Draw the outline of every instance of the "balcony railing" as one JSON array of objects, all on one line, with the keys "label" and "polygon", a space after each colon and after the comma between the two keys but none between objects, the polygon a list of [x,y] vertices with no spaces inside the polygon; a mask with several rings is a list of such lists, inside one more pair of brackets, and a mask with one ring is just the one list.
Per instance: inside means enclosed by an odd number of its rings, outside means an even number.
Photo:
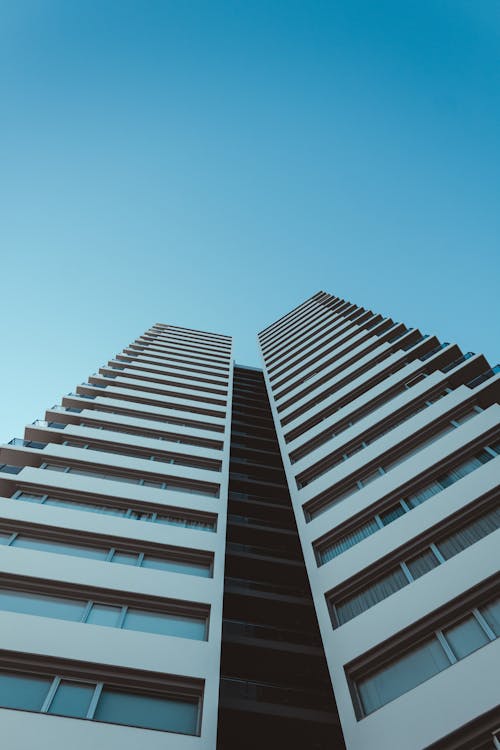
[{"label": "balcony railing", "polygon": [[25,467],[20,467],[6,464],[2,464],[1,466],[0,464],[0,472],[11,474],[17,474]]},{"label": "balcony railing", "polygon": [[500,372],[500,363],[489,369],[466,384],[470,388],[474,388]]},{"label": "balcony railing", "polygon": [[32,422],[33,426],[42,428],[65,429],[68,425],[65,423],[61,423],[59,422],[37,419]]},{"label": "balcony railing", "polygon": [[450,345],[449,342],[443,342],[431,350],[420,357],[420,361],[425,361],[438,352]]},{"label": "balcony railing", "polygon": [[332,699],[329,692],[320,693],[315,691],[279,686],[267,683],[231,678],[221,677],[221,697],[231,699],[239,699],[283,705],[307,708],[318,710],[324,709],[331,710]]},{"label": "balcony railing", "polygon": [[474,356],[474,352],[468,352],[463,355],[457,359],[445,366],[441,368],[441,372],[446,373],[450,371],[460,364]]},{"label": "balcony railing", "polygon": [[264,529],[269,528],[274,528],[286,531],[290,531],[293,527],[271,519],[267,519],[265,520],[260,518],[228,513],[228,522],[233,522],[233,523],[253,525],[258,526]]},{"label": "balcony railing", "polygon": [[318,645],[320,641],[318,635],[312,633],[290,629],[280,628],[234,620],[223,619],[223,636],[242,636],[252,638],[306,645]]},{"label": "balcony railing", "polygon": [[299,586],[294,586],[282,584],[268,583],[260,581],[230,577],[228,576],[225,580],[225,584],[230,588],[231,586],[246,589],[254,591],[258,591],[266,593],[279,594],[286,596],[293,596],[302,598],[308,594],[307,590]]},{"label": "balcony railing", "polygon": [[428,338],[430,338],[428,334],[420,336],[416,341],[415,341],[401,348],[402,351],[407,351],[421,343]]},{"label": "balcony railing", "polygon": [[7,444],[9,445],[27,447],[39,449],[45,448],[49,443],[45,443],[27,440],[20,438],[14,438]]},{"label": "balcony railing", "polygon": [[[397,334],[397,335],[389,339],[388,338],[386,343],[391,344],[398,340],[398,339],[411,332],[415,328],[411,327],[410,327]],[[396,323],[391,327],[394,327],[400,323]]]},{"label": "balcony railing", "polygon": [[238,553],[239,552],[254,554],[267,557],[273,557],[282,559],[293,560],[295,556],[290,554],[290,550],[286,548],[273,546],[268,548],[268,547],[244,544],[235,542],[228,542],[226,546],[226,551]]}]

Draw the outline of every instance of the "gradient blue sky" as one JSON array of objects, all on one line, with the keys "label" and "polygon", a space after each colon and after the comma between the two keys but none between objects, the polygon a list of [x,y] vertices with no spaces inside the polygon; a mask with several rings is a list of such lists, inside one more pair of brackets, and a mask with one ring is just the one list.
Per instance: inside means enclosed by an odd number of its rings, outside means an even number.
[{"label": "gradient blue sky", "polygon": [[458,343],[466,350],[484,351],[494,364],[497,360],[500,200],[500,4],[495,0],[303,0],[191,1],[119,0],[18,0],[0,3],[0,199],[2,363],[0,370],[0,440],[22,435],[23,424],[34,419],[156,320],[234,334],[237,362],[259,366],[255,332],[321,288]]}]

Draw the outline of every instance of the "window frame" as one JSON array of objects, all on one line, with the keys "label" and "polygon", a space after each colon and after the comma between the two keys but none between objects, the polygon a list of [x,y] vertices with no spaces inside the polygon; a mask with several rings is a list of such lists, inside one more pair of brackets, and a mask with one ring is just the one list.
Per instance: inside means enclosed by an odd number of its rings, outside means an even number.
[{"label": "window frame", "polygon": [[[439,608],[426,617],[414,623],[382,643],[377,645],[344,666],[344,671],[357,721],[360,721],[388,705],[399,696],[368,713],[364,709],[357,685],[360,680],[376,674],[380,670],[396,661],[424,641],[435,638],[442,644],[443,638],[447,645],[445,652],[449,659],[448,648],[452,655],[449,666],[461,660],[455,657],[442,632],[462,620],[469,614],[495,600],[498,596],[498,586],[500,582],[500,574],[494,574],[477,585]],[[481,622],[474,616],[489,639],[487,645],[500,636],[491,637],[486,631]],[[420,686],[416,684],[410,691]]]}]

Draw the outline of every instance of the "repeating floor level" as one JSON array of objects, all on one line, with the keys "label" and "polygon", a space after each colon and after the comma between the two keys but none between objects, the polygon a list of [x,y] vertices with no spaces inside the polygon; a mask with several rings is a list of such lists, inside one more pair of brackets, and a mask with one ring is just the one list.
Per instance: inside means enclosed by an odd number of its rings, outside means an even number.
[{"label": "repeating floor level", "polygon": [[230,336],[157,323],[37,419],[0,451],[0,722],[11,747],[87,750],[89,746],[131,750],[256,750],[500,750],[500,609],[498,559],[500,516],[500,370],[484,358],[328,293],[318,292],[258,334],[264,370],[234,364]]}]

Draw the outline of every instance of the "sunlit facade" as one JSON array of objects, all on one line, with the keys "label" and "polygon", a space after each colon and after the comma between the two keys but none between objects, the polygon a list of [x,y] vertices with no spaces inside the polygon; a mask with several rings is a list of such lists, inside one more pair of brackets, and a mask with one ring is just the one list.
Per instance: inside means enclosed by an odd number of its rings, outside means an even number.
[{"label": "sunlit facade", "polygon": [[458,347],[321,291],[259,334],[272,411],[324,647],[347,748],[352,750],[493,748],[498,727],[500,604],[498,585],[500,443],[499,368],[491,368],[482,355],[461,352]]}]

